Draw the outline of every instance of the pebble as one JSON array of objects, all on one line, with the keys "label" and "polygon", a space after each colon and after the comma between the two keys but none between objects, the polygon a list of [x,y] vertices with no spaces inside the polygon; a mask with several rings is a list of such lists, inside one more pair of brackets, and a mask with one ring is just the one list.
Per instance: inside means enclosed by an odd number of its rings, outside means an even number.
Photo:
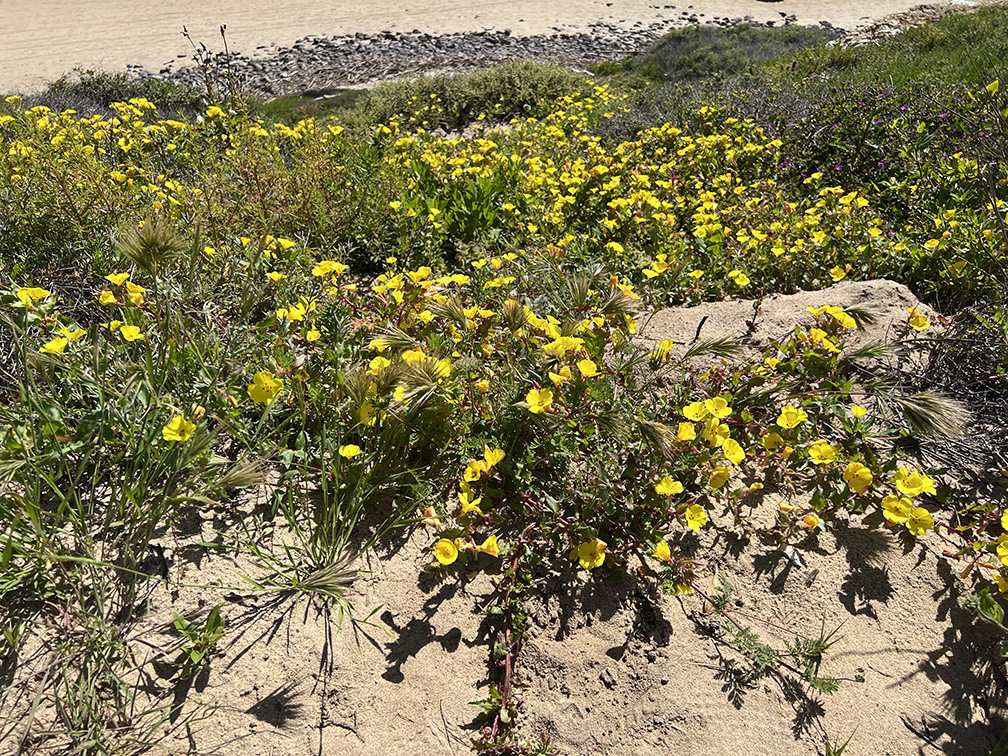
[{"label": "pebble", "polygon": [[[208,66],[220,72],[228,70],[244,90],[264,98],[297,94],[310,90],[313,94],[385,80],[434,73],[463,73],[515,61],[549,62],[580,70],[592,63],[616,60],[643,52],[670,30],[700,23],[698,15],[683,10],[684,18],[635,23],[631,28],[600,21],[587,25],[584,31],[564,31],[558,28],[551,34],[512,36],[511,29],[439,34],[387,30],[374,34],[356,33],[327,37],[305,37],[289,47],[259,45],[250,56],[233,52],[228,60],[222,52],[208,57]],[[200,66],[169,61],[156,74],[131,66],[130,74],[139,78],[158,78],[201,88],[204,74]],[[723,28],[747,22],[757,28],[770,26],[747,18],[713,18],[706,23]],[[796,16],[781,14],[784,27],[796,23]]]},{"label": "pebble", "polygon": [[892,14],[881,19],[867,21],[834,40],[830,44],[846,47],[859,47],[878,43],[885,39],[896,35],[907,29],[940,19],[957,12],[967,12],[978,6],[973,2],[964,2],[958,5],[920,5]]}]

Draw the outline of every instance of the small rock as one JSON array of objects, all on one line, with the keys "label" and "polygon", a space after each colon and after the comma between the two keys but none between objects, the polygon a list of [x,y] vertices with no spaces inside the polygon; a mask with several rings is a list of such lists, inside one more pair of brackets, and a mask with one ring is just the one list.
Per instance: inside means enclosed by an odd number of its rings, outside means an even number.
[{"label": "small rock", "polygon": [[611,689],[615,686],[617,681],[614,673],[611,668],[607,668],[600,674],[600,680],[607,688]]}]

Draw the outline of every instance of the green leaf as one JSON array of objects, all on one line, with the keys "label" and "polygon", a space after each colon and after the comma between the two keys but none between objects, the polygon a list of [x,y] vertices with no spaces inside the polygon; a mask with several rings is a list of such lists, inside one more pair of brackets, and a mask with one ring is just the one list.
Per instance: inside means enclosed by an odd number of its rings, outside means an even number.
[{"label": "green leaf", "polygon": [[191,622],[182,615],[175,612],[173,612],[174,621],[173,624],[177,630],[191,640],[196,641],[196,632]]},{"label": "green leaf", "polygon": [[978,593],[978,610],[980,619],[991,624],[1001,625],[1004,619],[1004,611],[996,599],[989,595],[989,588],[985,588]]},{"label": "green leaf", "polygon": [[225,625],[224,620],[219,611],[219,606],[216,606],[209,614],[206,621],[205,632],[205,636],[210,643],[215,643],[223,634]]},{"label": "green leaf", "polygon": [[998,92],[999,88],[999,80],[996,79],[985,87],[986,92],[992,97]]}]

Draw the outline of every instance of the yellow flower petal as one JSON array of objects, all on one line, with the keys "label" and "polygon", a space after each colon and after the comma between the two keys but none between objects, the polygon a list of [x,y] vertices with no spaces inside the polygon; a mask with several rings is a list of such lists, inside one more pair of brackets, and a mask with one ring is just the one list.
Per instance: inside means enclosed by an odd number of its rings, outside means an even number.
[{"label": "yellow flower petal", "polygon": [[362,453],[362,449],[356,444],[348,444],[339,446],[338,453],[346,459],[350,459]]},{"label": "yellow flower petal", "polygon": [[449,566],[455,562],[458,556],[458,550],[453,541],[446,538],[442,538],[435,544],[434,551],[435,556],[438,562],[445,566]]}]

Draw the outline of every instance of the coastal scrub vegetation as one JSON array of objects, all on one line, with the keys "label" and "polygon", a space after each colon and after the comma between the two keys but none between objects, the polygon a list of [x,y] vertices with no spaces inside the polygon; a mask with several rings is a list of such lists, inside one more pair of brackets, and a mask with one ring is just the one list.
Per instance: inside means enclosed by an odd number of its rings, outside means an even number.
[{"label": "coastal scrub vegetation", "polygon": [[[198,113],[165,115],[151,98],[134,95],[94,115],[7,99],[0,112],[0,598],[3,608],[2,742],[24,752],[138,753],[207,712],[187,699],[190,684],[209,673],[238,598],[260,606],[312,602],[338,622],[355,616],[350,590],[362,551],[394,529],[419,529],[429,541],[425,569],[438,580],[458,580],[463,568],[493,571],[500,581],[488,613],[491,684],[473,747],[494,754],[549,752],[516,737],[526,600],[545,571],[638,571],[672,595],[701,594],[723,622],[719,631],[762,675],[783,675],[802,697],[828,696],[842,682],[819,674],[836,634],[824,626],[775,650],[733,611],[730,586],[704,594],[697,533],[712,528],[792,553],[808,547],[815,533],[851,521],[891,532],[909,550],[934,540],[970,588],[976,619],[1003,634],[1008,577],[1008,514],[1003,501],[955,486],[948,472],[911,453],[921,438],[946,443],[967,424],[992,439],[979,475],[1003,465],[1008,383],[1006,320],[1008,101],[998,77],[961,90],[954,104],[874,85],[813,103],[787,123],[741,115],[730,100],[695,103],[643,128],[639,95],[545,71],[534,87],[517,68],[456,82],[399,85],[374,95],[372,117],[271,122],[241,103],[201,103]],[[969,339],[942,340],[929,318],[912,307],[898,328],[902,348],[927,352],[930,365],[983,363],[984,385],[913,381],[880,363],[882,347],[850,348],[850,337],[872,314],[822,300],[808,320],[743,364],[730,340],[643,345],[637,329],[657,307],[737,296],[756,297],[879,277],[895,278],[954,316],[949,326]],[[253,556],[258,571],[215,591],[200,616],[175,616],[173,643],[154,645],[141,633],[145,600],[158,581],[182,581],[162,548],[214,513],[235,524],[207,549]],[[434,132],[463,115],[481,125],[469,135]],[[268,505],[249,511],[239,505],[241,490],[265,490]],[[1008,655],[1008,642],[997,638],[990,652]]]},{"label": "coastal scrub vegetation", "polygon": [[787,57],[806,48],[822,49],[826,43],[840,35],[838,30],[819,27],[794,26],[764,27],[744,23],[724,28],[705,26],[691,26],[671,31],[644,53],[623,60],[600,64],[593,68],[596,74],[613,77],[634,89],[652,83],[693,81],[718,82],[758,72],[768,62]]}]

